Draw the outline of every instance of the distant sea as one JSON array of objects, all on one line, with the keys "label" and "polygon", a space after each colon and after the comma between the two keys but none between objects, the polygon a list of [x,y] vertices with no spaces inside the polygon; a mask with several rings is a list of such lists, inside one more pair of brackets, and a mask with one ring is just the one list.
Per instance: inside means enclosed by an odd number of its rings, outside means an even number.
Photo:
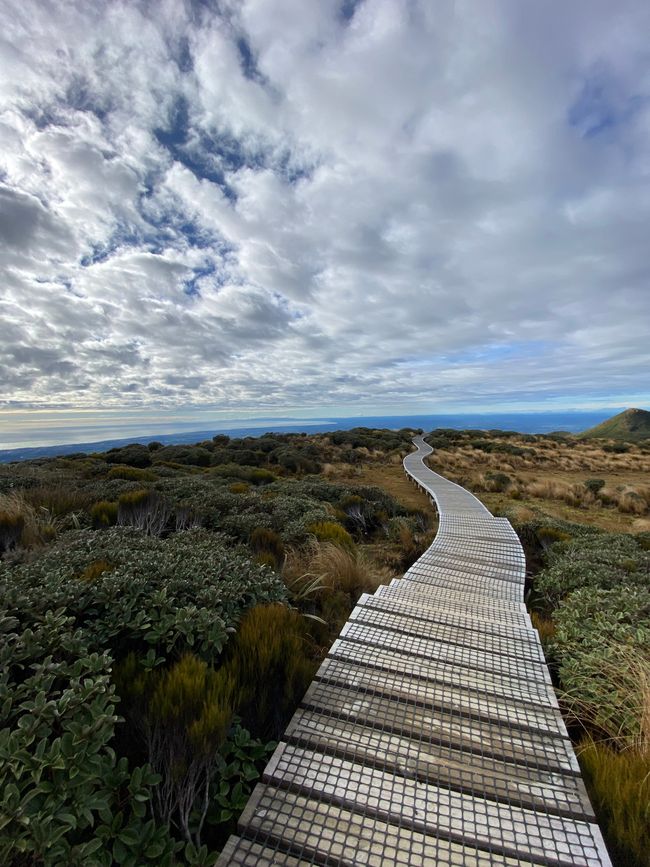
[{"label": "distant sea", "polygon": [[112,448],[138,442],[146,443],[153,440],[166,444],[188,444],[208,439],[218,433],[225,433],[231,437],[260,436],[267,432],[303,432],[314,433],[362,427],[395,429],[406,428],[421,428],[427,432],[437,428],[500,430],[516,431],[522,433],[547,433],[555,431],[580,432],[600,423],[621,410],[621,408],[592,411],[558,411],[552,412],[395,416],[378,416],[313,419],[241,420],[241,427],[235,419],[207,429],[145,435],[35,447],[20,447],[0,450],[0,463],[83,452],[105,451]]}]

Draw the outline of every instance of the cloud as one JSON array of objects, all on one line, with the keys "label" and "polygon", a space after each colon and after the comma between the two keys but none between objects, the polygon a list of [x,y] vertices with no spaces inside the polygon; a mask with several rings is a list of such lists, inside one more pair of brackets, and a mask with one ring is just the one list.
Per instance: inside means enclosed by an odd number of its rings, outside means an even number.
[{"label": "cloud", "polygon": [[1,397],[7,406],[132,407],[208,406],[229,409],[331,406],[430,410],[557,400],[624,402],[624,395],[647,393],[648,258],[650,89],[645,40],[650,12],[643,2],[554,2],[524,7],[513,0],[429,4],[396,0],[309,4],[295,0],[239,0],[220,4],[162,1],[153,13],[146,5],[114,2],[51,4],[32,1],[3,5],[0,62],[7,71],[0,86],[0,258],[3,319],[0,328]]}]

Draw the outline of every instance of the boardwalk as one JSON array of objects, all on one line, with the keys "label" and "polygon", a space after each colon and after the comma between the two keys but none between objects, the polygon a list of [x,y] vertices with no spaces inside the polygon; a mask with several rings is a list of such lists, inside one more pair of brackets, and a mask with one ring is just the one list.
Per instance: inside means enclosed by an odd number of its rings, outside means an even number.
[{"label": "boardwalk", "polygon": [[558,707],[538,638],[523,604],[524,554],[509,521],[494,517],[473,495],[425,467],[421,459],[432,450],[419,438],[418,450],[404,459],[405,472],[434,498],[441,524],[434,543],[403,577],[369,595],[363,595],[318,672],[241,817],[238,836],[231,837],[217,864],[224,865],[473,865],[610,865]]}]

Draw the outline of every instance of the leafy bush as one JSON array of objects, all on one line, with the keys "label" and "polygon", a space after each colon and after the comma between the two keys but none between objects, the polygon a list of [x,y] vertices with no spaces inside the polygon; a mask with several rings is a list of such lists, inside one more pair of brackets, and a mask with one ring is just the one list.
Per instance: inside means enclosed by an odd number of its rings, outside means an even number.
[{"label": "leafy bush", "polygon": [[171,445],[160,448],[153,452],[154,465],[161,463],[170,463],[183,466],[200,467],[206,467],[210,466],[212,459],[212,453],[207,449],[196,446]]},{"label": "leafy bush", "polygon": [[590,537],[584,537],[552,545],[547,554],[548,566],[539,573],[534,582],[535,590],[550,608],[556,607],[560,600],[577,589],[588,587],[607,589],[616,587],[622,582],[646,586],[650,579],[650,554],[642,549],[633,535],[623,534],[600,533]]},{"label": "leafy bush", "polygon": [[222,466],[218,466],[211,470],[211,474],[219,478],[228,479],[239,479],[257,486],[269,484],[276,480],[276,476],[269,470],[239,465],[230,463]]},{"label": "leafy bush", "polygon": [[490,490],[497,492],[505,492],[512,483],[512,479],[507,474],[500,472],[486,472],[486,478],[490,483]]},{"label": "leafy bush", "polygon": [[252,734],[265,740],[279,737],[299,701],[314,675],[317,665],[310,657],[307,641],[305,621],[297,611],[277,605],[259,605],[249,610],[242,619],[235,637],[228,647],[225,666],[237,686],[235,705],[244,725]]},{"label": "leafy bush", "polygon": [[403,429],[396,431],[385,429],[374,429],[358,427],[345,431],[335,431],[327,435],[331,443],[339,446],[348,444],[352,449],[363,448],[372,451],[388,452],[403,449],[410,450],[411,444],[415,431],[411,429]]},{"label": "leafy bush", "polygon": [[314,535],[319,542],[329,542],[344,548],[352,549],[354,546],[354,541],[350,535],[340,524],[330,521],[324,521],[312,524],[308,528],[309,532]]},{"label": "leafy bush", "polygon": [[155,473],[148,470],[127,466],[115,465],[107,473],[107,479],[120,479],[130,481],[155,481],[157,477]]},{"label": "leafy bush", "polygon": [[110,526],[114,526],[117,522],[118,512],[118,503],[105,500],[93,504],[90,510],[90,514],[94,528],[106,528]]},{"label": "leafy bush", "polygon": [[[551,645],[551,652],[558,665],[565,701],[577,717],[585,720],[609,737],[623,738],[628,746],[642,735],[643,719],[650,728],[650,587],[622,583],[611,589],[587,587],[574,592],[562,602],[554,615],[555,635]],[[650,744],[650,729],[645,734]],[[643,709],[647,700],[647,714]]]},{"label": "leafy bush", "polygon": [[[257,602],[284,600],[286,593],[279,577],[269,570],[255,565],[240,548],[226,547],[222,538],[200,529],[177,533],[164,540],[145,536],[134,529],[112,528],[101,533],[85,530],[66,533],[31,563],[12,567],[0,562],[0,593],[8,614],[18,619],[22,629],[33,628],[49,610],[64,609],[82,631],[90,651],[102,652],[108,649],[119,659],[131,651],[144,655],[151,647],[160,656],[166,657],[192,650],[208,661],[216,659],[225,644],[227,627],[233,625],[244,609]],[[102,560],[112,564],[112,569],[101,574],[91,583],[79,579],[90,565]]]},{"label": "leafy bush", "polygon": [[3,641],[0,647],[0,785],[3,791],[3,816],[0,820],[0,862],[11,866],[37,862],[45,867],[100,865],[172,865],[177,845],[171,840],[167,827],[156,825],[151,812],[151,791],[159,780],[147,766],[130,769],[125,758],[118,759],[110,746],[116,721],[114,689],[110,683],[111,657],[106,653],[89,653],[80,629],[75,629],[73,619],[60,612],[47,611],[29,629],[21,629],[18,618],[4,616],[2,620]]},{"label": "leafy bush", "polygon": [[[508,507],[501,510],[499,514],[509,519],[518,535],[526,556],[527,569],[533,573],[537,572],[547,564],[547,552],[556,542],[576,540],[598,536],[602,533],[597,528],[552,517],[534,510],[534,517],[530,517],[530,510],[524,510],[524,519],[520,517],[520,511],[515,507]],[[537,575],[533,583],[533,590],[536,595],[537,581]]]},{"label": "leafy bush", "polygon": [[152,462],[151,453],[151,445],[148,447],[137,443],[122,447],[111,449],[105,453],[104,457],[108,463],[125,465],[137,468],[145,468],[150,466]]},{"label": "leafy bush", "polygon": [[597,494],[605,485],[605,480],[596,478],[585,480],[584,485],[587,490],[592,492],[593,494]]},{"label": "leafy bush", "polygon": [[254,784],[260,777],[260,766],[265,763],[269,755],[275,748],[275,742],[266,743],[251,737],[250,733],[236,721],[227,739],[216,754],[216,768],[213,782],[211,786],[208,819],[214,825],[233,822],[239,815],[247,803]]}]

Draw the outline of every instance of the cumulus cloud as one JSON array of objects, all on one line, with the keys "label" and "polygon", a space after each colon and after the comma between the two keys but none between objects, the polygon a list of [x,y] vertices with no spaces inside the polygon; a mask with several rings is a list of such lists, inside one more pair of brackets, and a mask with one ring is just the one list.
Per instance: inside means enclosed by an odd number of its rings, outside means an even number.
[{"label": "cumulus cloud", "polygon": [[552,401],[624,403],[626,395],[647,393],[649,311],[647,229],[650,213],[650,77],[646,45],[650,8],[639,0],[528,4],[507,0],[428,3],[387,0],[311,4],[296,0],[228,0],[220,3],[166,0],[153,7],[123,0],[59,3],[7,0],[2,9],[0,124],[1,397],[6,406],[279,408],[286,407],[394,408],[395,412]]}]

